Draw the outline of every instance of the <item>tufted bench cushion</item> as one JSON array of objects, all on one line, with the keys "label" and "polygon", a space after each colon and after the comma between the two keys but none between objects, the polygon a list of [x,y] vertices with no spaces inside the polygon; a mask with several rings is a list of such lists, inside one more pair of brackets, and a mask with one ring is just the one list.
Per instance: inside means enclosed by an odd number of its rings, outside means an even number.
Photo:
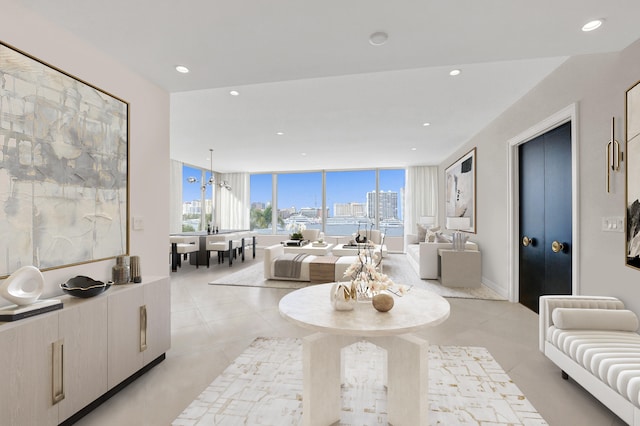
[{"label": "tufted bench cushion", "polygon": [[614,298],[578,296],[543,296],[540,300],[540,319],[541,349],[544,354],[575,380],[629,424],[640,426],[640,335],[636,332],[638,328],[638,319],[634,312],[624,309],[622,302]]},{"label": "tufted bench cushion", "polygon": [[607,384],[635,405],[640,406],[640,390],[636,381],[630,379],[635,375],[640,379],[640,336],[634,332],[614,331],[566,330],[551,327],[549,334],[551,343],[601,380]]}]

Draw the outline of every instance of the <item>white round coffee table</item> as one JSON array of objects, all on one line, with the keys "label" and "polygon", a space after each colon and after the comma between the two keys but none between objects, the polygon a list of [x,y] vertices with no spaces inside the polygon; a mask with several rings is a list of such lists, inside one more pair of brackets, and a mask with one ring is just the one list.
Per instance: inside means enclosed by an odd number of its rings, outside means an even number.
[{"label": "white round coffee table", "polygon": [[280,300],[279,309],[282,316],[295,324],[319,332],[303,338],[303,425],[328,425],[340,420],[341,349],[359,340],[367,340],[387,350],[387,403],[389,423],[396,425],[428,425],[428,342],[410,333],[423,328],[440,324],[448,318],[450,310],[449,302],[437,294],[413,287],[404,297],[395,297],[393,309],[386,313],[377,312],[370,303],[358,303],[354,311],[335,311],[330,302],[330,291],[332,283],[308,286],[288,294]]}]

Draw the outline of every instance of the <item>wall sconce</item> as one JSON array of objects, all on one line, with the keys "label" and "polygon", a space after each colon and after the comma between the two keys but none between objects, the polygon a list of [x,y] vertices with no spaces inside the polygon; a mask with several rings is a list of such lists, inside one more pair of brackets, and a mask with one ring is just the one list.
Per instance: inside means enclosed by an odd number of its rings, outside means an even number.
[{"label": "wall sconce", "polygon": [[606,165],[607,169],[606,182],[606,187],[607,193],[611,192],[610,188],[611,178],[611,171],[616,172],[620,170],[620,164],[623,160],[623,154],[620,150],[620,146],[619,142],[615,138],[615,117],[612,117],[611,126],[611,138],[607,144],[607,152]]}]

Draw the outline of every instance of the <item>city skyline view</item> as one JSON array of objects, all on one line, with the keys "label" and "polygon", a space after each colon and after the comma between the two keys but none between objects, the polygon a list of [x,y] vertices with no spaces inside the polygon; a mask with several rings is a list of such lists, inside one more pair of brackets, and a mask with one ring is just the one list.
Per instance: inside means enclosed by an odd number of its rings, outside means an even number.
[{"label": "city skyline view", "polygon": [[[322,171],[298,173],[278,173],[278,197],[277,204],[279,210],[294,208],[298,211],[303,208],[322,208]],[[365,204],[367,193],[375,191],[375,170],[357,170],[353,171],[326,171],[326,206],[329,211],[329,217],[333,217],[334,213],[333,209],[335,204],[348,203],[360,203]],[[400,203],[400,195],[403,191],[405,182],[405,169],[381,169],[379,187],[381,192],[398,192],[398,219],[402,219],[402,207]],[[272,203],[272,174],[251,174],[251,186],[250,203]],[[184,165],[183,172],[183,203],[201,200],[201,170]],[[206,200],[211,198],[211,186],[207,184],[205,196]],[[196,178],[196,182],[190,184],[187,179],[191,177]],[[205,182],[209,179],[210,172],[205,171]]]}]

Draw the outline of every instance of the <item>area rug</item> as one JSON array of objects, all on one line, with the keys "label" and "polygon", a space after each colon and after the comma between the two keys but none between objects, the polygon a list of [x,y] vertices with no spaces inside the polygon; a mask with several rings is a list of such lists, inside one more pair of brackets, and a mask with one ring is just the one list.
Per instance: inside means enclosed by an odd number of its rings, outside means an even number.
[{"label": "area rug", "polygon": [[[383,272],[389,276],[396,283],[405,285],[409,287],[414,286],[431,291],[444,297],[461,298],[469,298],[491,300],[507,300],[485,285],[475,288],[452,288],[443,286],[436,280],[422,280],[411,266],[405,254],[394,253],[386,256],[383,262]],[[214,285],[242,286],[289,289],[298,289],[311,285],[307,282],[271,280],[264,280],[264,266],[261,261],[251,266],[208,283]]]},{"label": "area rug", "polygon": [[[300,425],[302,418],[302,348],[300,338],[258,338],[175,419],[172,426],[232,425]],[[429,424],[434,425],[547,425],[545,421],[486,349],[481,347],[441,346],[431,345],[429,352]],[[382,372],[385,351],[363,340],[344,349],[345,375],[342,390],[342,406],[340,425],[386,425],[386,394]]]}]

